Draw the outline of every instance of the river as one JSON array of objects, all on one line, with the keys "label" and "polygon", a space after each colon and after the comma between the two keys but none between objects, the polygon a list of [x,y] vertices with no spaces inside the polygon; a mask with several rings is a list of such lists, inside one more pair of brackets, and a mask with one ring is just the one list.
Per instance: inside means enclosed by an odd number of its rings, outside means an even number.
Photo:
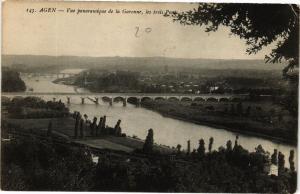
[{"label": "river", "polygon": [[[229,139],[234,143],[236,135],[239,135],[239,144],[250,151],[254,151],[260,143],[264,149],[272,154],[274,149],[281,151],[285,155],[286,167],[288,164],[289,153],[291,149],[295,150],[295,157],[297,160],[297,147],[261,138],[241,134],[228,131],[224,129],[195,124],[166,117],[165,117],[158,113],[144,108],[138,108],[133,105],[129,104],[124,108],[121,103],[114,103],[113,106],[101,101],[96,105],[92,102],[86,101],[86,103],[82,105],[79,97],[72,97],[71,104],[67,105],[71,112],[78,111],[83,114],[87,114],[91,120],[94,116],[98,117],[105,115],[107,116],[107,124],[110,126],[114,126],[119,118],[122,120],[121,126],[123,132],[130,136],[134,135],[142,139],[145,139],[148,129],[152,128],[154,131],[154,141],[158,144],[177,147],[177,144],[181,144],[183,149],[186,149],[188,140],[191,140],[191,148],[197,148],[199,139],[204,138],[206,147],[208,147],[209,138],[214,137],[213,149],[218,149],[218,147],[222,146],[226,147],[226,143]],[[22,79],[24,80],[28,88],[33,88],[33,92],[88,92],[87,90],[80,88],[75,88],[72,86],[61,85],[52,83],[55,78],[51,78],[23,77]],[[57,100],[61,98],[62,102],[66,102],[66,97],[57,96]],[[45,100],[52,100],[52,96],[44,96]],[[72,68],[66,71],[63,72],[72,72]]]}]

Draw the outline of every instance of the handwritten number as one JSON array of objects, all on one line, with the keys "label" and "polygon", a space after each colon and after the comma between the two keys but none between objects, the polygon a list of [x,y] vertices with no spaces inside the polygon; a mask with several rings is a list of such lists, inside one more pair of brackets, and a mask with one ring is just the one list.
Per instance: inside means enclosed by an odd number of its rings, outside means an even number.
[{"label": "handwritten number", "polygon": [[149,27],[145,29],[146,34],[147,33],[150,33],[152,30],[153,29]]},{"label": "handwritten number", "polygon": [[[137,25],[135,28],[136,29],[135,36],[136,37],[140,37],[143,32],[143,31],[140,33],[139,34],[140,29]],[[144,32],[148,34],[149,33],[152,31],[152,28],[148,27],[144,29]]]},{"label": "handwritten number", "polygon": [[140,27],[136,27],[135,26],[136,30],[135,36],[138,37],[140,36],[138,36],[139,28]]}]

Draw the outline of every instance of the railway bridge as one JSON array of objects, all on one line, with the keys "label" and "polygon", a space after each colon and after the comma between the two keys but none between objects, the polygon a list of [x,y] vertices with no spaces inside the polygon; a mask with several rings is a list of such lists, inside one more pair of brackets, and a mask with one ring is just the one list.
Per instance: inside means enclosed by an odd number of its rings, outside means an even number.
[{"label": "railway bridge", "polygon": [[249,98],[249,94],[186,94],[164,93],[160,93],[156,94],[152,93],[42,93],[26,92],[21,93],[2,93],[2,96],[10,97],[20,96],[24,97],[29,96],[34,96],[44,98],[52,99],[53,101],[60,100],[65,103],[70,104],[75,100],[80,99],[81,104],[85,104],[87,100],[92,102],[95,104],[99,104],[99,99],[112,105],[119,102],[123,103],[123,106],[126,106],[127,102],[135,104],[138,106],[143,102],[147,100],[154,101],[162,100],[175,101],[198,102],[204,101],[217,102],[228,102],[233,101],[233,102],[245,100]]}]

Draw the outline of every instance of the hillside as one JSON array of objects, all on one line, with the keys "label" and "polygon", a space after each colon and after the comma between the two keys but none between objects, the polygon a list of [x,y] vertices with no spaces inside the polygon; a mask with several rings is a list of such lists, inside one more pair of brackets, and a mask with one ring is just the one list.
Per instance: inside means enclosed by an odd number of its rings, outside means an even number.
[{"label": "hillside", "polygon": [[268,70],[282,70],[285,64],[267,64],[262,60],[242,60],[208,59],[190,59],[176,58],[154,57],[140,57],[136,58],[132,57],[92,57],[70,56],[47,56],[43,55],[39,56],[31,55],[2,55],[2,66],[26,66],[27,68],[34,67],[39,67],[56,66],[60,68],[58,69],[71,67],[74,68],[82,68],[80,67],[89,68],[103,68],[107,69],[114,68],[122,68],[126,67],[127,70],[151,70],[156,67],[163,67],[167,65],[171,68],[178,68],[182,70],[187,68],[196,69],[245,69]]}]

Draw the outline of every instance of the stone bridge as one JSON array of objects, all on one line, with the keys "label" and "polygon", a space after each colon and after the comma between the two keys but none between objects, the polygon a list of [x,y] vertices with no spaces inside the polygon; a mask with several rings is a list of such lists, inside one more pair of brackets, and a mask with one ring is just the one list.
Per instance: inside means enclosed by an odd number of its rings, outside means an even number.
[{"label": "stone bridge", "polygon": [[152,100],[156,101],[161,100],[177,101],[196,102],[206,101],[213,102],[235,102],[244,100],[248,99],[249,95],[247,94],[238,94],[240,95],[234,94],[185,94],[163,93],[155,94],[151,93],[147,94],[148,93],[34,93],[27,92],[23,93],[2,93],[2,96],[11,97],[16,96],[20,96],[27,97],[25,96],[47,97],[53,100],[53,101],[60,100],[69,104],[76,98],[81,98],[81,104],[85,104],[86,99],[87,100],[91,101],[96,104],[99,104],[99,99],[112,105],[115,101],[115,103],[119,102],[123,103],[123,106],[126,106],[127,102],[135,104],[138,106],[143,102],[147,100]]}]

